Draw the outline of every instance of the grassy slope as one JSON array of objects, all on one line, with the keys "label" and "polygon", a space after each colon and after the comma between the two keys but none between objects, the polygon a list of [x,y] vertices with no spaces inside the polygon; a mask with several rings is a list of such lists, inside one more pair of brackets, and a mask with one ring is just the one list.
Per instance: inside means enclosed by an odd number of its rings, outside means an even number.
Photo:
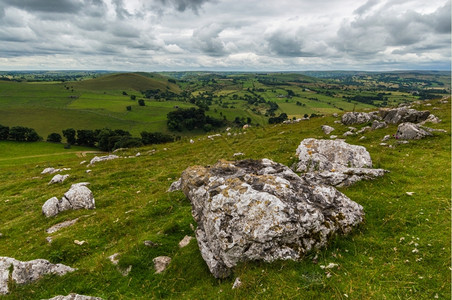
[{"label": "grassy slope", "polygon": [[[147,299],[152,298],[195,299],[281,299],[347,299],[431,299],[437,294],[440,299],[451,299],[450,248],[451,243],[450,230],[450,105],[433,103],[442,110],[433,112],[444,121],[431,127],[446,129],[449,134],[439,133],[429,138],[399,146],[391,139],[394,149],[378,145],[383,135],[396,133],[395,126],[366,134],[367,139],[361,141],[356,137],[347,138],[348,143],[364,145],[371,154],[375,166],[392,171],[379,180],[359,183],[351,187],[341,189],[347,196],[363,205],[366,213],[366,222],[348,236],[334,239],[328,248],[318,251],[318,264],[312,262],[315,252],[299,262],[283,261],[269,264],[261,262],[245,263],[235,268],[233,277],[223,280],[214,279],[201,257],[195,240],[181,250],[177,244],[186,234],[193,235],[189,224],[195,224],[190,214],[190,203],[181,192],[167,193],[167,189],[186,167],[196,164],[212,164],[221,158],[232,159],[235,152],[244,152],[247,158],[269,158],[287,165],[293,163],[295,150],[301,139],[309,137],[323,138],[321,124],[329,124],[336,128],[335,134],[339,135],[347,130],[345,126],[333,124],[333,117],[318,118],[292,125],[279,125],[261,128],[252,128],[245,134],[229,137],[224,136],[211,141],[202,136],[191,145],[186,138],[176,143],[133,150],[128,150],[126,154],[143,153],[141,157],[110,161],[93,166],[90,174],[85,173],[86,167],[78,163],[86,158],[73,157],[58,161],[23,163],[0,169],[0,230],[3,234],[0,245],[0,255],[26,260],[42,258],[76,267],[79,271],[62,277],[51,276],[29,285],[12,287],[12,292],[5,299],[41,299],[71,292],[99,296],[105,299]],[[71,184],[79,181],[89,181],[96,200],[96,211],[68,211],[48,220],[41,215],[41,205],[52,196],[61,196]],[[43,168],[49,166],[71,167],[71,176],[65,184],[46,186],[52,175],[39,175]],[[52,225],[81,216],[76,224],[53,235],[54,243],[47,244],[45,229]],[[168,270],[161,274],[153,274],[152,259],[160,255],[169,255],[173,259]],[[124,278],[106,258],[116,252],[121,253],[120,266],[133,266],[130,275]],[[333,262],[340,266],[330,271],[331,278],[320,266]],[[235,290],[231,289],[235,276],[240,276],[244,286]],[[145,239],[162,244],[158,248],[148,248],[142,244]],[[73,243],[75,239],[88,241],[85,245],[79,246]],[[158,151],[152,155],[147,155],[147,151],[154,148]],[[409,197],[405,192],[415,192]]]}]

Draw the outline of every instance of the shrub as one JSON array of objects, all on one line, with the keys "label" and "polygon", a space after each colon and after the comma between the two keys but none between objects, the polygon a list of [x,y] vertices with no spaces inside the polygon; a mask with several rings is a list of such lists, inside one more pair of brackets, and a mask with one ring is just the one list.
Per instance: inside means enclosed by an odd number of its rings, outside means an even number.
[{"label": "shrub", "polygon": [[139,105],[141,106],[145,106],[145,101],[143,99],[139,99],[138,102]]},{"label": "shrub", "polygon": [[50,134],[49,134],[47,138],[47,142],[49,142],[60,143],[62,139],[61,135],[57,133],[52,133]]},{"label": "shrub", "polygon": [[7,140],[9,135],[9,127],[7,126],[0,125],[0,140]]}]

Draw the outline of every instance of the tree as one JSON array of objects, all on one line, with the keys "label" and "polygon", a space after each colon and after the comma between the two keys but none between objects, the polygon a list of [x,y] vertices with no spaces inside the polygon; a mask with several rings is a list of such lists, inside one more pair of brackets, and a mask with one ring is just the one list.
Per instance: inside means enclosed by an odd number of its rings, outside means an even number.
[{"label": "tree", "polygon": [[174,141],[174,137],[170,135],[161,133],[162,132],[148,132],[142,131],[144,132],[141,132],[142,141],[144,145],[165,143]]},{"label": "tree", "polygon": [[76,141],[78,145],[82,145],[86,146],[93,147],[97,141],[97,138],[95,132],[92,130],[77,130],[77,139]]},{"label": "tree", "polygon": [[269,124],[274,124],[281,123],[286,120],[288,119],[288,117],[286,113],[282,113],[277,117],[269,118]]},{"label": "tree", "polygon": [[67,128],[69,129],[62,130],[63,135],[66,139],[68,144],[71,145],[75,144],[76,142],[76,131],[72,128]]},{"label": "tree", "polygon": [[15,126],[10,129],[9,134],[9,138],[16,141],[22,141],[33,142],[38,141],[42,139],[36,132],[34,129],[20,126]]},{"label": "tree", "polygon": [[52,133],[50,134],[49,134],[47,138],[47,142],[49,142],[60,143],[62,139],[61,135],[57,133]]},{"label": "tree", "polygon": [[0,140],[7,140],[9,135],[9,130],[10,130],[8,126],[6,126],[0,125]]},{"label": "tree", "polygon": [[138,102],[139,105],[141,106],[145,106],[145,101],[143,99],[139,99]]},{"label": "tree", "polygon": [[131,111],[132,109],[132,107],[130,106],[126,106],[127,111]]},{"label": "tree", "polygon": [[130,95],[130,99],[132,100],[136,100],[136,95]]}]

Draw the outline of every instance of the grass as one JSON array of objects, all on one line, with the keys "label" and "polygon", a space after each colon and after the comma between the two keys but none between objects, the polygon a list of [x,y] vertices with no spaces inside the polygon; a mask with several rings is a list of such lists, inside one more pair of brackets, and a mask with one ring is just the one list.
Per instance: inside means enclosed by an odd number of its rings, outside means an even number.
[{"label": "grass", "polygon": [[[61,277],[49,276],[29,285],[14,286],[4,299],[40,299],[73,292],[110,299],[143,299],[158,298],[181,299],[433,299],[437,294],[439,299],[451,299],[450,248],[450,166],[450,104],[432,103],[440,109],[433,112],[444,121],[431,127],[446,129],[448,133],[435,133],[433,137],[399,146],[394,139],[389,141],[393,148],[378,145],[385,134],[395,134],[396,126],[367,133],[364,140],[347,136],[348,143],[366,146],[376,167],[391,170],[381,179],[359,183],[340,190],[365,208],[366,221],[350,235],[333,238],[327,248],[310,254],[299,262],[281,261],[272,263],[256,262],[241,263],[230,278],[218,281],[210,274],[194,239],[186,248],[178,248],[178,242],[186,235],[194,235],[189,224],[196,225],[191,216],[189,202],[181,192],[167,193],[167,189],[187,166],[213,164],[219,159],[232,159],[235,152],[245,152],[245,158],[267,158],[288,165],[294,162],[295,149],[303,138],[326,138],[319,126],[327,124],[336,128],[333,134],[340,135],[349,129],[334,122],[334,117],[315,118],[297,124],[253,127],[244,132],[237,129],[232,136],[223,135],[211,141],[204,136],[192,137],[196,143],[190,144],[188,138],[169,144],[127,150],[120,155],[126,156],[141,152],[141,157],[119,159],[96,164],[89,174],[80,162],[94,156],[78,157],[73,154],[62,156],[50,154],[67,151],[48,143],[24,144],[1,143],[0,150],[3,157],[49,155],[42,160],[31,163],[27,159],[12,161],[14,165],[0,169],[0,254],[22,260],[42,258],[76,267],[78,271]],[[53,218],[45,218],[41,213],[41,205],[52,196],[61,197],[71,184],[88,180],[96,200],[96,210],[67,211]],[[70,167],[70,176],[64,184],[47,186],[52,175],[40,175],[46,166]],[[77,223],[52,235],[54,242],[47,244],[45,230],[56,223],[80,217]],[[163,274],[154,274],[152,259],[161,255],[173,257],[170,266]],[[133,266],[130,274],[124,278],[106,257],[119,252],[119,267]],[[232,284],[238,275],[243,283],[242,288],[231,290]],[[335,262],[339,266],[327,272],[319,266]],[[156,247],[145,247],[144,240],[151,240],[162,245]],[[75,239],[87,241],[82,247],[73,243]],[[410,197],[406,192],[415,192]]]}]

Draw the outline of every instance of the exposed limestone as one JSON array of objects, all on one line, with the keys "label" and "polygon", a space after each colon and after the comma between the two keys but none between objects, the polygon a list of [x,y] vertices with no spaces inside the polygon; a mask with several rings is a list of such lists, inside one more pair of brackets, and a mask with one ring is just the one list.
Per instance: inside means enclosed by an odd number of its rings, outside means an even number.
[{"label": "exposed limestone", "polygon": [[242,281],[241,283],[240,277],[237,277],[234,282],[232,288],[233,289],[240,288],[242,285]]},{"label": "exposed limestone", "polygon": [[374,130],[385,128],[387,127],[387,123],[383,121],[381,122],[377,120],[374,120],[372,124],[371,129]]},{"label": "exposed limestone", "polygon": [[397,124],[405,122],[418,123],[423,121],[427,119],[430,114],[430,111],[419,111],[405,107],[401,107],[393,109],[380,109],[380,116],[386,123],[391,124]]},{"label": "exposed limestone", "polygon": [[167,266],[170,264],[171,260],[171,258],[167,256],[160,256],[153,259],[154,266],[157,274],[160,273],[161,273],[166,270]]},{"label": "exposed limestone", "polygon": [[62,175],[58,174],[54,176],[48,184],[49,185],[57,183],[63,183],[69,176],[69,174]]},{"label": "exposed limestone", "polygon": [[327,125],[322,125],[321,127],[323,131],[326,135],[329,135],[332,131],[336,130],[332,127]]},{"label": "exposed limestone", "polygon": [[78,218],[71,220],[62,222],[55,225],[54,225],[46,230],[46,233],[51,234],[56,232],[63,228],[65,228],[71,226],[77,222],[78,220]]},{"label": "exposed limestone", "polygon": [[95,200],[92,193],[90,189],[85,186],[90,183],[84,182],[81,183],[73,184],[69,190],[65,193],[63,197],[59,201],[55,196],[46,201],[42,207],[42,211],[45,216],[48,217],[54,216],[61,212],[66,210],[89,209],[95,209]]},{"label": "exposed limestone", "polygon": [[181,180],[179,177],[179,179],[171,184],[167,191],[170,192],[181,190]]},{"label": "exposed limestone", "polygon": [[[0,257],[0,295],[9,293],[8,285],[9,277],[18,284],[26,284],[37,280],[41,277],[48,274],[55,274],[61,276],[69,272],[77,270],[62,264],[52,264],[48,261],[43,259],[37,259],[24,262],[8,257]],[[9,271],[12,265],[12,272]]]},{"label": "exposed limestone", "polygon": [[357,124],[361,124],[366,123],[371,121],[371,117],[368,113],[360,112],[346,112],[342,117],[341,122],[345,125]]},{"label": "exposed limestone", "polygon": [[382,169],[372,169],[372,161],[369,153],[363,146],[351,145],[341,140],[319,140],[311,138],[302,141],[296,151],[299,161],[296,167],[296,172],[302,172],[301,176],[310,182],[321,183],[336,186],[347,186],[364,179],[368,180],[383,175],[386,171]]},{"label": "exposed limestone", "polygon": [[348,136],[352,136],[357,134],[351,131],[348,131],[343,134],[344,137]]},{"label": "exposed limestone", "polygon": [[382,139],[381,141],[383,142],[387,141],[392,137],[389,135],[385,135]]},{"label": "exposed limestone", "polygon": [[58,169],[50,167],[51,168],[46,168],[40,173],[43,174],[53,174],[61,171],[72,170],[69,168],[64,168]]},{"label": "exposed limestone", "polygon": [[108,155],[106,156],[99,156],[101,157],[96,156],[92,159],[91,160],[88,166],[90,166],[98,162],[100,162],[110,160],[117,159],[120,157],[116,155]]},{"label": "exposed limestone", "polygon": [[66,296],[60,295],[59,295],[49,299],[47,300],[103,300],[102,298],[90,296],[83,295],[72,293]]},{"label": "exposed limestone", "polygon": [[357,130],[357,134],[362,134],[366,132],[371,130],[371,127],[367,126],[366,126],[362,128],[358,131]]},{"label": "exposed limestone", "polygon": [[192,203],[192,214],[198,225],[195,234],[202,255],[213,275],[218,278],[229,277],[231,269],[241,261],[262,260],[269,262],[282,259],[299,259],[309,251],[326,245],[329,238],[337,232],[346,233],[363,220],[363,210],[360,205],[352,201],[333,187],[321,184],[315,185],[310,184],[298,176],[287,167],[267,159],[262,160],[220,161],[209,167],[194,166],[186,169],[181,176],[182,190]]},{"label": "exposed limestone", "polygon": [[182,248],[187,246],[193,238],[193,237],[186,235],[179,243],[179,247]]},{"label": "exposed limestone", "polygon": [[245,154],[241,152],[237,152],[239,153],[235,153],[234,152],[233,157],[241,156],[244,156]]},{"label": "exposed limestone", "polygon": [[419,125],[407,122],[408,123],[403,123],[399,125],[397,130],[396,137],[398,139],[406,140],[417,139],[421,139],[427,136],[431,136],[432,134],[424,129]]},{"label": "exposed limestone", "polygon": [[432,114],[430,114],[427,119],[419,123],[420,125],[424,125],[426,123],[432,123],[436,124],[441,122],[441,120],[439,118]]}]

